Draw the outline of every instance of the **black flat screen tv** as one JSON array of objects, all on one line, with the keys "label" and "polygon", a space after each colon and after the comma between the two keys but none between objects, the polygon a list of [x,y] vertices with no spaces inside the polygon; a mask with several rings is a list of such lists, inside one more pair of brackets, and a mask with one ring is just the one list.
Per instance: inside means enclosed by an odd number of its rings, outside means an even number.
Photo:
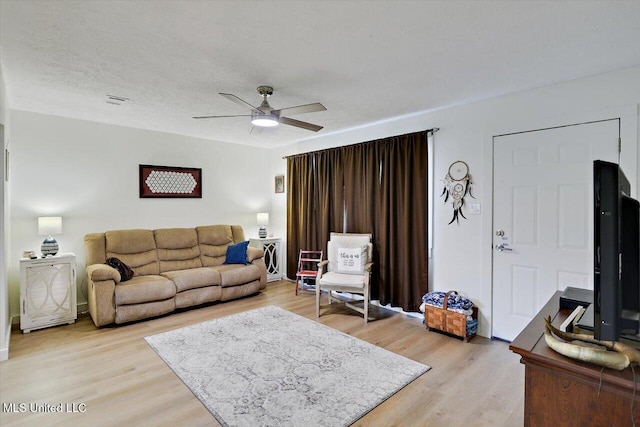
[{"label": "black flat screen tv", "polygon": [[618,164],[596,160],[593,169],[594,197],[594,285],[593,326],[595,339],[618,342],[622,337],[640,342],[640,203],[631,197],[631,190],[629,182]]}]

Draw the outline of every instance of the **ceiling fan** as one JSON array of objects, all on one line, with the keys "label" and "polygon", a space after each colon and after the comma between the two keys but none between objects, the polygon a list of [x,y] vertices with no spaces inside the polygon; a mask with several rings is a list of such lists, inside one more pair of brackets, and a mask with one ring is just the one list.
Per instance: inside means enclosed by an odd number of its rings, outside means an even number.
[{"label": "ceiling fan", "polygon": [[273,109],[270,105],[267,98],[274,93],[272,86],[259,86],[257,89],[258,93],[263,97],[263,101],[258,108],[232,94],[226,93],[218,93],[230,100],[251,110],[251,114],[239,115],[225,115],[197,116],[192,118],[197,119],[220,118],[233,117],[251,117],[251,122],[254,126],[265,127],[273,127],[279,124],[284,124],[301,128],[317,132],[324,127],[318,125],[293,119],[282,115],[283,114],[291,115],[321,111],[327,110],[321,103],[314,103],[279,109]]}]

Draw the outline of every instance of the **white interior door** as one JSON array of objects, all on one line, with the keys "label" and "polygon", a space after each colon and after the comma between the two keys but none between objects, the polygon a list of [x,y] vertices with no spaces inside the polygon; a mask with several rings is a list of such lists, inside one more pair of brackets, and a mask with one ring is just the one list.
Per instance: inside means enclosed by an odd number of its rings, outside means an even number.
[{"label": "white interior door", "polygon": [[555,292],[569,286],[593,290],[593,160],[599,159],[618,163],[618,120],[611,120],[494,137],[493,273],[493,336],[510,341],[516,337]]}]

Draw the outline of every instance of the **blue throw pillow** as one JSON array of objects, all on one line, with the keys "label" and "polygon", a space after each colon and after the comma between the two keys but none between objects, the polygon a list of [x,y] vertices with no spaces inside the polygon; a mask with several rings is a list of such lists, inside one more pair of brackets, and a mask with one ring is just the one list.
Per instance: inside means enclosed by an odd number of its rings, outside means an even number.
[{"label": "blue throw pillow", "polygon": [[247,264],[247,248],[250,241],[244,241],[227,247],[226,258],[223,264]]}]

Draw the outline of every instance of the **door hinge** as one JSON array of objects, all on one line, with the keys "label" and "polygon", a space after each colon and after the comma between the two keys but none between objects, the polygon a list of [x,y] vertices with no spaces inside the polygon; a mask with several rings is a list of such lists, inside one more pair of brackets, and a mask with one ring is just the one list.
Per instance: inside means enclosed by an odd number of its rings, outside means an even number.
[{"label": "door hinge", "polygon": [[621,139],[619,136],[618,141],[618,153],[621,153]]}]

